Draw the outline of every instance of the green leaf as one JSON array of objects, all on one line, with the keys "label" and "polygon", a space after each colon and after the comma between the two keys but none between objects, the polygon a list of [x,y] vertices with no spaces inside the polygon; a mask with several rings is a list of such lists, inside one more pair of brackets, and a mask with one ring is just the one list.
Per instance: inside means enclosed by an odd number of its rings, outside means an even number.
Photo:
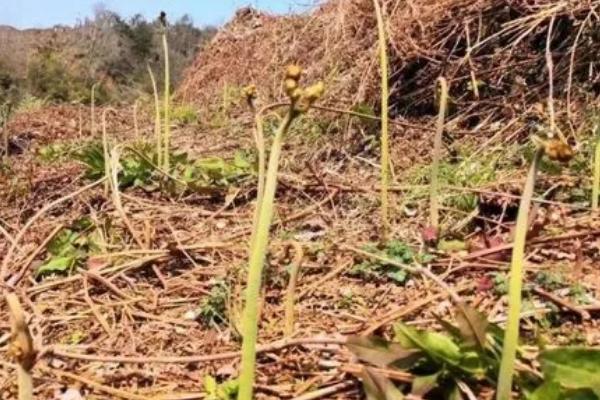
[{"label": "green leaf", "polygon": [[400,269],[387,273],[387,276],[393,281],[399,284],[402,284],[406,282],[408,275],[406,271],[402,269]]},{"label": "green leaf", "polygon": [[62,273],[67,272],[72,269],[74,265],[76,260],[75,256],[68,256],[64,257],[54,257],[49,260],[44,264],[40,266],[37,270],[37,275],[40,276],[46,275],[54,273]]},{"label": "green leaf", "polygon": [[442,363],[447,363],[454,366],[460,365],[461,355],[459,346],[447,336],[434,332],[422,331],[422,332],[401,323],[395,325],[395,329],[397,341],[407,347],[417,348],[422,350],[430,356],[435,362]]},{"label": "green leaf", "polygon": [[487,319],[484,315],[474,308],[463,303],[458,305],[456,318],[461,335],[467,346],[476,346],[482,351],[486,348],[486,333],[488,325]]},{"label": "green leaf", "polygon": [[204,379],[204,389],[206,393],[209,397],[212,396],[217,396],[217,392],[218,386],[216,379],[210,375],[206,375]]},{"label": "green leaf", "polygon": [[367,400],[403,400],[404,396],[400,390],[387,378],[377,373],[369,368],[365,368],[364,372],[362,376],[364,388],[367,395]]},{"label": "green leaf", "polygon": [[570,389],[590,389],[598,396],[600,396],[600,350],[596,349],[580,348],[575,347],[571,348],[560,348],[543,351],[539,356],[545,380],[559,383],[564,387]]},{"label": "green leaf", "polygon": [[529,396],[528,400],[560,400],[561,387],[559,383],[553,382],[547,382],[538,388]]},{"label": "green leaf", "polygon": [[74,245],[79,236],[78,234],[68,229],[65,229],[60,232],[49,244],[47,248],[48,252],[53,255],[58,256],[65,256],[71,254],[75,251]]},{"label": "green leaf", "polygon": [[598,397],[592,391],[587,389],[573,390],[566,390],[562,389],[560,384],[556,382],[545,382],[542,386],[538,387],[532,394],[527,397],[527,400],[598,400]]},{"label": "green leaf", "polygon": [[348,338],[346,345],[352,353],[353,353],[361,360],[380,367],[386,367],[392,363],[400,367],[401,364],[406,364],[408,367],[421,357],[422,352],[418,350],[404,348],[400,344],[387,341],[381,338],[375,337],[368,337],[352,336]]},{"label": "green leaf", "polygon": [[463,400],[463,397],[461,392],[458,386],[456,384],[451,390],[448,396],[448,400]]},{"label": "green leaf", "polygon": [[428,394],[431,390],[435,389],[438,385],[438,379],[442,372],[439,372],[434,374],[425,376],[416,376],[413,381],[412,386],[411,394],[418,397],[422,397]]}]

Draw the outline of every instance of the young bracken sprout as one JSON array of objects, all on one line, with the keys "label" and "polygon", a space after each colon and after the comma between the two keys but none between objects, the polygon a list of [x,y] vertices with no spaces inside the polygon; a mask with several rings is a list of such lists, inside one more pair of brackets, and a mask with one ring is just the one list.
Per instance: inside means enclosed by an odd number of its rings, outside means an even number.
[{"label": "young bracken sprout", "polygon": [[435,138],[434,142],[433,159],[430,187],[430,213],[431,211],[430,221],[431,227],[437,232],[439,228],[439,181],[439,169],[442,147],[442,137],[444,128],[445,118],[447,110],[448,94],[448,85],[446,79],[441,76],[438,80],[440,87],[440,98],[439,113]]},{"label": "young bracken sprout", "polygon": [[594,162],[593,186],[592,187],[592,210],[597,211],[599,207],[600,187],[600,122],[598,122],[595,127],[594,131],[595,131],[596,140]]},{"label": "young bracken sprout", "polygon": [[506,328],[496,396],[497,400],[509,400],[511,395],[514,367],[519,336],[519,328],[522,297],[523,275],[525,252],[525,246],[528,229],[528,223],[532,197],[534,192],[535,182],[539,163],[544,154],[552,160],[564,162],[573,157],[573,151],[569,145],[561,140],[552,139],[548,141],[539,143],[524,187],[517,217],[511,264],[509,290],[509,302],[508,319]]},{"label": "young bracken sprout", "polygon": [[155,107],[155,132],[156,142],[157,164],[160,167],[162,167],[162,143],[161,126],[160,105],[157,86],[155,78],[153,72],[149,63],[147,65],[147,69],[151,80],[153,91]]},{"label": "young bracken sprout", "polygon": [[254,233],[249,263],[248,279],[245,300],[245,306],[242,319],[242,334],[243,338],[238,400],[252,400],[255,371],[256,347],[258,328],[259,295],[263,268],[269,239],[269,233],[273,213],[275,192],[277,187],[277,176],[281,151],[284,137],[293,122],[298,116],[307,111],[316,100],[321,97],[325,87],[321,82],[305,89],[299,88],[299,81],[303,70],[297,66],[290,66],[287,71],[285,82],[286,92],[291,102],[289,109],[276,132],[273,139],[265,182],[264,194],[259,204],[258,222]]},{"label": "young bracken sprout", "polygon": [[99,84],[98,82],[93,84],[91,88],[90,101],[91,107],[90,105],[91,119],[91,134],[94,139],[95,137],[96,132],[95,117],[95,92],[96,88]]},{"label": "young bracken sprout", "polygon": [[385,243],[390,229],[389,220],[389,204],[388,195],[390,175],[389,134],[389,117],[388,113],[389,103],[388,63],[387,48],[387,43],[384,22],[381,8],[379,4],[379,0],[373,0],[377,17],[379,41],[379,49],[381,76],[381,200],[382,232],[382,238]]},{"label": "young bracken sprout", "polygon": [[170,75],[169,52],[167,37],[167,25],[166,14],[165,12],[161,12],[159,19],[162,28],[161,31],[162,40],[164,55],[164,69],[165,67],[164,75],[164,133],[164,141],[163,150],[164,152],[162,168],[168,172],[170,168],[170,155],[169,151],[170,147],[170,103],[169,105],[170,97]]},{"label": "young bracken sprout", "polygon": [[[255,115],[256,124],[254,132],[254,137],[257,149],[258,159],[258,177],[256,206],[253,218],[253,232],[256,232],[256,226],[258,222],[259,208],[264,192],[264,187],[266,164],[266,155],[262,117],[262,112],[256,110],[255,102],[257,95],[257,90],[256,86],[252,84],[247,86],[243,89],[243,93],[248,105]],[[254,241],[254,236],[251,239],[251,249]]]}]

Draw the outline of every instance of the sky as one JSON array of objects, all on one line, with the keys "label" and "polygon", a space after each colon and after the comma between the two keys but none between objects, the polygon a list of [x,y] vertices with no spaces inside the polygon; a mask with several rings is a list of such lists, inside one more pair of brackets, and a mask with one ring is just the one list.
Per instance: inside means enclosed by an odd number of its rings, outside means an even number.
[{"label": "sky", "polygon": [[97,5],[102,4],[108,9],[116,12],[125,17],[140,13],[150,20],[155,18],[164,9],[170,19],[174,20],[187,13],[192,16],[194,22],[197,26],[218,25],[227,22],[238,8],[249,5],[264,10],[276,13],[286,13],[292,11],[301,11],[307,9],[316,0],[0,0],[0,25],[9,25],[20,29],[31,28],[47,28],[58,24],[72,25],[86,17],[93,15],[93,11]]}]

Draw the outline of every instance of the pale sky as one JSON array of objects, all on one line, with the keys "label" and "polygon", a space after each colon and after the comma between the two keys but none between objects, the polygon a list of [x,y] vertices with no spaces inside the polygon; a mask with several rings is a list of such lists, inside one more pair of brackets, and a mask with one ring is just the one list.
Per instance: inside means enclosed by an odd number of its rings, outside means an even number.
[{"label": "pale sky", "polygon": [[212,25],[219,25],[227,21],[238,8],[249,5],[274,13],[284,13],[307,10],[316,3],[316,0],[99,0],[0,0],[0,25],[9,25],[19,28],[41,28],[50,27],[58,24],[71,25],[84,18],[93,15],[93,11],[96,5],[102,4],[108,9],[116,12],[125,17],[129,17],[137,13],[144,15],[148,20],[153,20],[161,11],[165,11],[172,21],[187,13],[193,18],[195,24],[199,26]]}]

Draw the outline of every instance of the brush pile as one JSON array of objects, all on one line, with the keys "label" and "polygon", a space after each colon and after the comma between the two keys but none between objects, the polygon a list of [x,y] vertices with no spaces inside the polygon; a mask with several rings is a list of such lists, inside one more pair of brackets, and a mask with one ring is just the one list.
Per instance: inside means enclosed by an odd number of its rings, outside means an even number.
[{"label": "brush pile", "polygon": [[[453,122],[459,128],[472,128],[485,121],[527,117],[539,118],[540,108],[530,106],[545,102],[549,93],[548,48],[554,65],[554,98],[567,104],[559,108],[560,123],[578,126],[574,112],[578,100],[585,101],[587,95],[597,96],[600,91],[600,71],[594,62],[600,49],[599,1],[589,0],[430,0],[415,2],[388,0],[385,5],[391,63],[391,112],[394,117],[414,118],[435,115],[434,86],[437,77],[443,75],[450,81],[454,113],[460,112],[462,117]],[[365,103],[376,108],[379,96],[376,23],[371,0],[331,0],[309,15],[274,17],[244,8],[198,56],[182,85],[179,94],[185,100],[208,106],[215,102],[225,85],[254,83],[269,100],[282,98],[280,72],[283,65],[296,62],[306,67],[310,79],[324,79],[328,87],[326,102],[346,108]]]}]

